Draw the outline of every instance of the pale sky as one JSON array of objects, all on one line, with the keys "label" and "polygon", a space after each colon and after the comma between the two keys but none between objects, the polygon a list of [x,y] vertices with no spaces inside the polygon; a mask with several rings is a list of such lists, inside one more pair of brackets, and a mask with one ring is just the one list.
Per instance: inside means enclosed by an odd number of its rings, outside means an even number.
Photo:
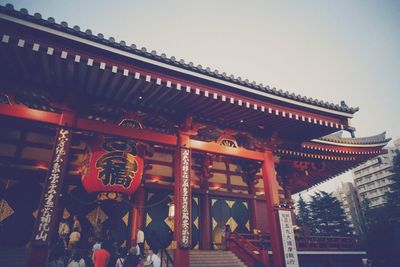
[{"label": "pale sky", "polygon": [[[373,1],[369,0],[355,1],[346,0],[324,1],[237,1],[231,0],[203,1],[156,1],[152,0],[134,1],[81,1],[72,0],[66,1],[44,0],[6,1],[0,0],[0,4],[12,3],[16,9],[27,8],[30,14],[38,12],[45,18],[54,17],[57,22],[66,21],[70,26],[79,25],[82,30],[91,29],[94,34],[103,33],[105,37],[114,37],[117,41],[124,40],[128,44],[134,43],[139,47],[145,46],[148,51],[155,50],[180,59],[224,72],[283,90],[336,103],[344,99],[349,106],[360,107],[360,111],[355,114],[352,124],[357,129],[356,136],[367,136],[387,131],[387,136],[395,139],[400,137],[400,125],[398,117],[400,113],[400,1]],[[343,180],[351,180],[351,173],[332,180],[320,188],[331,191]]]}]

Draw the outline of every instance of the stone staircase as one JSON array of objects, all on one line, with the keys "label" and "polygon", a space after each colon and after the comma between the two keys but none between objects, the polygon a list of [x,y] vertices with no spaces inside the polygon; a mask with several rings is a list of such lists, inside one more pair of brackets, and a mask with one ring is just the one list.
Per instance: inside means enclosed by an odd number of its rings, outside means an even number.
[{"label": "stone staircase", "polygon": [[0,250],[0,266],[3,267],[24,267],[27,256],[27,250],[25,247],[17,248],[5,248],[1,247]]},{"label": "stone staircase", "polygon": [[217,251],[211,250],[207,251],[195,250],[191,250],[189,256],[190,254],[190,267],[247,267],[244,263],[239,260],[239,258],[230,251],[221,251],[215,250]]}]

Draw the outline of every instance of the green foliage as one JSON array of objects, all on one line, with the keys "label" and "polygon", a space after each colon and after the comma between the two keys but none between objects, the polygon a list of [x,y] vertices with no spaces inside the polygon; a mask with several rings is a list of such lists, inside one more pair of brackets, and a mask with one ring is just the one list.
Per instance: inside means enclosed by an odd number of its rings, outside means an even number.
[{"label": "green foliage", "polygon": [[312,230],[314,234],[324,236],[346,236],[352,234],[352,230],[349,225],[343,209],[339,201],[329,193],[323,191],[319,191],[314,194],[310,203],[309,202],[309,207],[311,212]]},{"label": "green foliage", "polygon": [[311,196],[311,200],[308,204],[301,196],[297,204],[297,223],[303,227],[309,229],[313,235],[328,236],[344,236],[351,235],[352,231],[339,201],[329,193],[322,191],[320,191]]},{"label": "green foliage", "polygon": [[300,194],[300,197],[296,205],[297,205],[297,209],[298,213],[296,217],[297,223],[299,226],[306,227],[310,227],[310,211],[308,205],[304,200]]}]

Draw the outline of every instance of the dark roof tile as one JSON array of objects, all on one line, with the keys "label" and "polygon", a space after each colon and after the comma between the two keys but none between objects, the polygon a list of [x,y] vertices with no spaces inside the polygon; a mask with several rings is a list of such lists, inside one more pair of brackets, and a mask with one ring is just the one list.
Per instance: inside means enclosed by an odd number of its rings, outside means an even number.
[{"label": "dark roof tile", "polygon": [[390,138],[386,138],[386,132],[381,133],[373,136],[364,137],[352,138],[343,137],[343,131],[340,131],[335,133],[318,138],[320,140],[333,142],[337,143],[354,144],[380,144],[389,142],[391,140]]},{"label": "dark roof tile", "polygon": [[93,35],[91,30],[86,30],[85,32],[81,32],[79,26],[74,26],[71,30],[66,22],[56,23],[54,18],[50,17],[46,20],[42,19],[41,13],[35,13],[32,17],[26,9],[21,9],[21,11],[16,11],[12,4],[6,4],[5,7],[0,5],[0,12],[8,14],[17,17],[21,17],[27,20],[50,27],[52,27],[62,31],[81,36],[81,37],[110,46],[130,51],[136,54],[151,58],[157,59],[158,61],[178,66],[201,73],[207,73],[207,75],[216,77],[220,79],[247,86],[261,91],[291,99],[294,99],[300,102],[311,103],[314,105],[324,107],[329,109],[341,111],[353,114],[359,109],[346,106],[337,105],[320,100],[314,99],[309,99],[304,96],[292,94],[288,92],[284,92],[281,90],[277,91],[276,88],[270,89],[269,86],[258,85],[254,82],[250,83],[246,78],[243,82],[241,77],[234,78],[236,77],[225,73],[221,74],[217,71],[212,72],[208,67],[205,71],[200,64],[196,67],[192,64],[186,64],[184,62],[177,62],[174,56],[169,58],[164,54],[158,55],[155,53],[148,53],[145,47],[140,50],[133,44],[129,47],[127,47],[124,41],[116,42],[112,36],[107,41],[102,33],[98,33],[97,36]]}]

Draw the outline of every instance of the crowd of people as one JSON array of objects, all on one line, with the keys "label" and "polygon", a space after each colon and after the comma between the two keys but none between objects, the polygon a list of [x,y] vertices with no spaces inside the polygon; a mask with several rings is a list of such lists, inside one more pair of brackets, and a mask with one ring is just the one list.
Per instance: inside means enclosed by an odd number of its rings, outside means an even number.
[{"label": "crowd of people", "polygon": [[[82,233],[82,227],[80,222],[78,216],[73,216],[72,228],[67,220],[63,219],[59,225],[58,234],[59,238],[50,251],[47,267],[86,267],[90,266],[97,267],[145,267],[149,266],[156,267],[161,267],[161,261],[157,249],[149,250],[146,255],[144,246],[145,238],[144,233],[141,229],[137,228],[136,243],[130,248],[122,247],[113,239],[109,229],[104,229],[103,224],[98,220],[89,233]],[[83,242],[82,237],[88,234],[88,242]]]}]

